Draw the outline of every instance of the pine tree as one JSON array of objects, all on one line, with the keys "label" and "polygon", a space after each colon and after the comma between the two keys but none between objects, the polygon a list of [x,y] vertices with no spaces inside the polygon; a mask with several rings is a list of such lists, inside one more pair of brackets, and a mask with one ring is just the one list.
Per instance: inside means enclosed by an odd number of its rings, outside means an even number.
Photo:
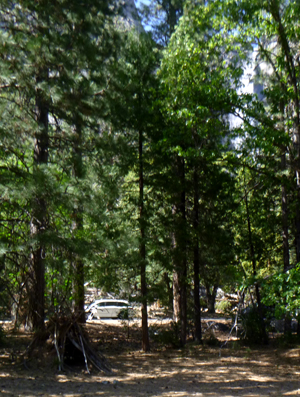
[{"label": "pine tree", "polygon": [[[30,265],[27,270],[27,293],[30,303],[28,317],[34,330],[42,330],[44,326],[45,308],[45,263],[50,260],[51,253],[47,251],[47,247],[56,247],[59,240],[58,231],[52,233],[56,215],[55,203],[62,202],[63,197],[61,180],[71,181],[72,175],[64,174],[69,167],[67,163],[58,162],[61,157],[60,152],[67,154],[65,161],[70,159],[67,148],[73,140],[74,135],[87,137],[89,132],[97,133],[99,129],[99,118],[107,117],[108,112],[103,99],[103,92],[107,87],[108,72],[113,59],[116,36],[114,26],[112,5],[105,1],[88,1],[83,4],[60,0],[53,3],[24,1],[20,2],[0,1],[2,26],[1,35],[2,65],[1,82],[3,93],[1,100],[1,108],[12,108],[19,120],[10,121],[12,134],[20,134],[21,138],[16,143],[16,151],[24,152],[24,168],[28,173],[31,183],[27,185],[27,196],[31,220],[30,237],[27,233],[28,250],[26,256],[31,251]],[[78,260],[77,273],[81,275],[76,288],[75,296],[80,297],[77,304],[77,310],[83,312],[83,273],[82,262]],[[73,178],[81,178],[79,162],[77,157]],[[74,151],[80,154],[85,138],[80,146],[75,136]],[[82,221],[76,221],[76,229],[81,229]],[[74,207],[81,208],[80,196]],[[30,144],[33,152],[33,157],[30,161]],[[71,206],[69,202],[65,210]]]},{"label": "pine tree", "polygon": [[[134,31],[128,31],[123,33],[124,45],[122,53],[120,72],[116,80],[116,91],[120,94],[114,99],[115,106],[118,106],[118,111],[116,111],[115,128],[128,130],[128,137],[127,144],[132,148],[130,169],[136,177],[138,181],[138,191],[136,200],[138,225],[139,235],[137,238],[139,246],[139,266],[142,313],[142,347],[144,351],[150,350],[148,331],[148,319],[147,308],[149,299],[148,294],[147,268],[149,261],[147,251],[147,246],[149,243],[149,230],[150,218],[149,209],[146,203],[149,201],[147,194],[149,187],[149,149],[151,138],[151,133],[154,123],[152,119],[153,115],[153,92],[155,92],[156,80],[154,72],[158,62],[153,43],[148,34]],[[122,87],[126,86],[126,90]]]}]

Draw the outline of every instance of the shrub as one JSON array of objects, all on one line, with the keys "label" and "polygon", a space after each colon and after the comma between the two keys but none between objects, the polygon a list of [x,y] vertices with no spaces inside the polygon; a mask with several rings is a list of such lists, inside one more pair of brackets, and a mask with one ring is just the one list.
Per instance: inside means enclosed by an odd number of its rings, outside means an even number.
[{"label": "shrub", "polygon": [[242,331],[241,338],[247,342],[245,343],[254,344],[263,344],[265,340],[265,335],[259,314],[256,306],[250,306],[242,312],[240,316]]},{"label": "shrub", "polygon": [[149,327],[149,332],[152,339],[156,342],[165,346],[167,345],[171,345],[176,348],[180,347],[179,329],[180,329],[179,323],[172,322],[168,328],[164,328],[153,326]]},{"label": "shrub", "polygon": [[220,301],[217,301],[215,306],[216,310],[217,310],[224,314],[229,314],[231,311],[231,303],[227,300],[224,299]]},{"label": "shrub", "polygon": [[218,340],[213,331],[213,330],[209,329],[207,333],[206,332],[203,338],[203,342],[205,345],[214,347],[215,346],[219,346],[220,344],[219,340]]}]

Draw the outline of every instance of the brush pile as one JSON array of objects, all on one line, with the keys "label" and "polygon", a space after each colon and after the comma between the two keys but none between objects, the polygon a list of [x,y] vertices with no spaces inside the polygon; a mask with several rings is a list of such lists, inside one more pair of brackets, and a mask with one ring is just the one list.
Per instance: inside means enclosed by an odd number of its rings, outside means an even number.
[{"label": "brush pile", "polygon": [[105,373],[109,375],[112,371],[109,364],[104,356],[99,352],[95,350],[89,341],[89,339],[81,324],[79,324],[74,316],[66,316],[64,317],[52,317],[49,321],[43,339],[40,335],[36,335],[28,347],[24,354],[24,358],[30,356],[35,348],[41,345],[42,340],[47,340],[55,351],[57,358],[58,367],[59,371],[69,369],[73,366],[84,366],[89,374],[91,366],[92,367],[97,370]]}]

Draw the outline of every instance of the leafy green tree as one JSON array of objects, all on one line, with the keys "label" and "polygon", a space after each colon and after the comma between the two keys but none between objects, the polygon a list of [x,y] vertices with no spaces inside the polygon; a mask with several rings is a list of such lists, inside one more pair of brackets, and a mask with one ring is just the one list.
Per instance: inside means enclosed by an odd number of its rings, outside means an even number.
[{"label": "leafy green tree", "polygon": [[[115,225],[120,234],[117,238],[118,244],[122,244],[124,250],[121,254],[121,265],[115,272],[127,281],[122,283],[122,287],[128,292],[135,289],[134,293],[140,292],[138,297],[142,305],[142,322],[143,336],[142,340],[143,350],[149,350],[147,307],[149,296],[147,289],[147,269],[149,262],[147,248],[149,241],[149,227],[151,215],[149,208],[149,176],[151,172],[150,157],[150,137],[154,122],[153,111],[153,103],[156,83],[155,70],[158,64],[157,53],[152,40],[148,34],[130,29],[125,25],[120,27],[122,36],[122,46],[119,56],[119,61],[114,73],[111,77],[110,84],[111,89],[106,97],[109,103],[111,111],[114,115],[111,126],[114,137],[115,150],[112,154],[114,166],[122,177],[119,182],[120,192],[116,205],[112,204],[112,211],[118,213],[119,225]],[[111,279],[110,285],[116,284],[108,274]],[[119,291],[123,291],[120,284]],[[139,280],[136,278],[139,273]]]},{"label": "leafy green tree", "polygon": [[[164,54],[160,73],[164,95],[163,108],[169,128],[165,133],[165,139],[171,153],[176,154],[182,167],[178,167],[177,184],[172,187],[180,194],[179,207],[182,221],[178,233],[182,233],[176,240],[180,243],[183,263],[186,261],[185,254],[187,247],[185,242],[188,231],[186,219],[186,201],[189,194],[209,207],[209,203],[204,201],[205,191],[214,190],[209,185],[208,176],[214,174],[213,169],[221,167],[222,152],[225,148],[226,136],[229,132],[226,114],[230,113],[237,98],[236,89],[241,72],[236,61],[231,64],[226,62],[226,55],[231,55],[232,47],[224,53],[225,40],[220,38],[219,32],[215,33],[214,26],[216,9],[199,5],[195,8],[187,8]],[[181,292],[184,296],[187,277],[187,266],[182,264],[181,287]],[[186,310],[183,306],[181,310],[182,333],[181,338],[185,344]],[[196,228],[194,241],[199,245],[199,232],[203,226],[198,218],[194,224]],[[197,256],[197,244],[194,248],[194,252]],[[193,270],[197,274],[198,265]],[[199,258],[194,261],[199,264]],[[198,211],[197,205],[193,207]]]},{"label": "leafy green tree", "polygon": [[[243,1],[234,3],[230,1],[226,3],[226,26],[234,27],[235,31],[232,36],[244,47],[250,42],[253,49],[252,53],[256,54],[257,79],[263,85],[264,101],[253,103],[248,114],[257,121],[255,127],[252,122],[247,130],[252,138],[248,141],[252,147],[252,155],[255,159],[262,155],[270,159],[274,158],[265,166],[274,168],[276,177],[280,180],[281,188],[282,236],[282,270],[285,272],[299,260],[299,219],[298,209],[299,205],[298,183],[299,153],[299,94],[298,90],[299,78],[297,64],[297,44],[299,34],[298,21],[296,16],[299,10],[299,4],[295,2],[283,2],[275,0],[270,2],[260,2],[249,4]],[[287,317],[286,328],[289,321]]]}]

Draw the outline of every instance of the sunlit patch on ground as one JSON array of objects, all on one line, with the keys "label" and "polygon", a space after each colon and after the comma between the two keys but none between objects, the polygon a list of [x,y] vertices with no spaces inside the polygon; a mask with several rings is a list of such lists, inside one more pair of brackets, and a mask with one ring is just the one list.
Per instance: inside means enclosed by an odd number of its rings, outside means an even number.
[{"label": "sunlit patch on ground", "polygon": [[[129,324],[125,322],[102,322],[98,321],[89,323],[86,328],[95,347],[100,349],[109,360],[113,368],[113,373],[109,376],[91,370],[91,375],[87,374],[85,368],[80,367],[60,373],[55,364],[55,356],[46,349],[43,356],[27,363],[27,369],[19,362],[14,362],[14,351],[19,352],[29,343],[30,337],[24,333],[8,335],[8,345],[0,350],[0,397],[120,397],[143,397],[147,396],[158,397],[188,397],[192,396],[215,397],[220,396],[225,397],[240,396],[244,397],[295,396],[300,395],[299,349],[280,349],[270,346],[266,348],[252,348],[229,344],[221,350],[219,346],[201,346],[190,343],[183,349],[174,349],[169,346],[163,347],[153,343],[153,350],[146,354],[140,351],[141,330],[139,324]],[[226,339],[226,333],[219,335]],[[162,323],[163,328],[167,324]]]}]

